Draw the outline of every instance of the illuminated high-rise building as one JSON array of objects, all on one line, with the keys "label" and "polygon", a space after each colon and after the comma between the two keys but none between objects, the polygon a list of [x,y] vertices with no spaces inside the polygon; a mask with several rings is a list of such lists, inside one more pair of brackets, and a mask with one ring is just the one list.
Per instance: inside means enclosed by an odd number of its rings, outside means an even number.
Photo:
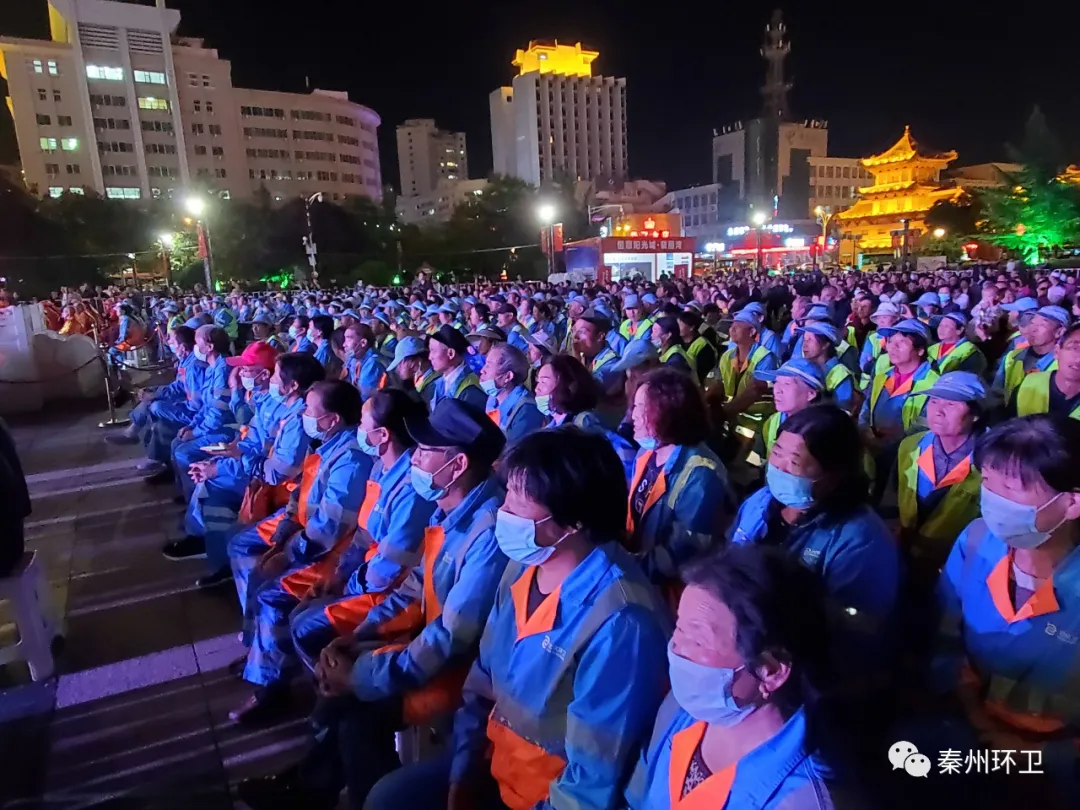
[{"label": "illuminated high-rise building", "polygon": [[439,183],[468,179],[466,140],[465,133],[439,130],[433,119],[409,119],[397,127],[396,132],[402,196],[428,195]]},{"label": "illuminated high-rise building", "polygon": [[165,197],[196,187],[229,196],[246,196],[265,188],[275,201],[322,192],[335,199],[349,195],[382,196],[377,137],[380,118],[373,110],[351,101],[345,92],[315,89],[303,94],[233,87],[230,62],[196,38],[176,36],[181,14],[158,0],[153,5],[107,0],[49,0],[50,40],[0,38],[0,73],[6,81],[26,186],[42,195],[91,192],[114,199]]},{"label": "illuminated high-rise building", "polygon": [[509,86],[496,89],[490,96],[494,172],[519,178],[533,185],[558,179],[620,181],[628,175],[626,135],[626,79],[593,75],[592,64],[600,53],[584,49],[580,43],[569,45],[532,41],[526,50],[518,50],[512,63],[519,71]]}]

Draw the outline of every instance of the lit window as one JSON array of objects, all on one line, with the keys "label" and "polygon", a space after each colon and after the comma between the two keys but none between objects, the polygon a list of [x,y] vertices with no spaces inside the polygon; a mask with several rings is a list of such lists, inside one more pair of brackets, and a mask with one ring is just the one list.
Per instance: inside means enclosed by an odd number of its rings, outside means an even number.
[{"label": "lit window", "polygon": [[165,74],[161,72],[138,70],[134,70],[134,80],[137,82],[162,85],[166,84]]},{"label": "lit window", "polygon": [[49,60],[47,63],[48,69],[49,74],[53,76],[58,76],[59,74],[57,63],[53,60]]},{"label": "lit window", "polygon": [[80,195],[84,195],[84,191],[83,187],[72,187],[68,189],[69,193]]},{"label": "lit window", "polygon": [[63,138],[61,142],[62,149],[65,151],[77,151],[79,144],[78,138],[70,137],[72,138]]},{"label": "lit window", "polygon": [[[123,69],[118,67],[112,67],[87,64],[86,69],[87,77],[91,79],[100,79],[114,81],[123,81]],[[136,71],[137,75],[141,71]]]},{"label": "lit window", "polygon": [[54,152],[57,148],[57,139],[55,138],[42,137],[40,140],[41,149],[46,152]]},{"label": "lit window", "polygon": [[62,195],[64,191],[64,187],[49,187],[48,193],[50,197],[54,198],[58,198]]},{"label": "lit window", "polygon": [[168,110],[168,104],[167,99],[151,97],[138,97],[138,105],[140,109],[149,110]]},{"label": "lit window", "polygon": [[117,187],[106,187],[106,197],[113,199],[139,199],[141,196],[141,191],[139,188]]},{"label": "lit window", "polygon": [[32,60],[32,65],[34,73],[40,74],[43,73],[43,65],[42,60],[34,59],[36,60]]}]

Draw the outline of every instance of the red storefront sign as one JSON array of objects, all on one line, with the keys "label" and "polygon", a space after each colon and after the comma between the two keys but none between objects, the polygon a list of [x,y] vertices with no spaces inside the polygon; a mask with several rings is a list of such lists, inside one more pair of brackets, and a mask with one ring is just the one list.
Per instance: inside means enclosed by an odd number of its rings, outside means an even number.
[{"label": "red storefront sign", "polygon": [[597,282],[602,285],[606,285],[610,283],[612,278],[612,268],[608,265],[600,265],[597,269]]},{"label": "red storefront sign", "polygon": [[687,264],[678,264],[674,266],[674,276],[678,279],[689,279],[689,268]]},{"label": "red storefront sign", "polygon": [[693,253],[696,249],[696,239],[691,237],[651,238],[602,238],[601,243],[601,253]]}]

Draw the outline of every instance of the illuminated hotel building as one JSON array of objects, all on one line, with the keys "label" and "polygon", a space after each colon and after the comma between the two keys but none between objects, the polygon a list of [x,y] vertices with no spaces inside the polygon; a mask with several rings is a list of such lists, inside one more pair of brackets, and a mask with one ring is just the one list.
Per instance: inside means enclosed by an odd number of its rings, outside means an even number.
[{"label": "illuminated hotel building", "polygon": [[25,185],[43,196],[91,191],[108,198],[135,199],[168,196],[189,188],[202,188],[230,197],[249,196],[264,187],[275,201],[322,192],[336,200],[352,194],[379,198],[382,185],[376,136],[380,118],[373,110],[350,101],[344,92],[314,90],[307,94],[236,88],[231,81],[231,64],[198,39],[175,37],[181,14],[158,1],[156,5],[98,0],[49,0],[50,40],[0,38],[0,72],[9,84],[7,102],[15,124]]},{"label": "illuminated hotel building", "polygon": [[402,195],[407,197],[429,195],[441,183],[468,179],[468,171],[465,133],[440,131],[432,119],[409,119],[397,127],[396,132]]},{"label": "illuminated hotel building", "polygon": [[581,44],[563,45],[556,43],[530,42],[528,50],[518,50],[512,64],[520,71],[510,86],[497,89],[490,96],[494,172],[519,178],[533,185],[566,177],[575,180],[601,179],[618,182],[627,177],[626,112],[626,79],[592,75],[592,64],[600,53],[584,49]]},{"label": "illuminated hotel building", "polygon": [[902,248],[906,237],[909,251],[926,230],[925,217],[937,201],[954,201],[964,193],[961,187],[942,187],[940,180],[941,173],[957,156],[956,152],[935,152],[924,149],[912,137],[909,128],[905,127],[904,133],[894,145],[884,152],[861,160],[861,164],[873,177],[873,185],[858,188],[859,198],[855,204],[836,215],[836,226],[842,235],[840,255],[893,253]]}]

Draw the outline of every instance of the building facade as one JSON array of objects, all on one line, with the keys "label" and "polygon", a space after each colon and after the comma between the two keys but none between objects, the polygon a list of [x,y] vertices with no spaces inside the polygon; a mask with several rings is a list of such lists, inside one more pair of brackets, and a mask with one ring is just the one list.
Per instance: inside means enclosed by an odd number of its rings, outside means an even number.
[{"label": "building facade", "polygon": [[396,133],[402,196],[429,195],[442,181],[468,180],[468,165],[465,133],[438,130],[433,119],[409,119],[397,127]]},{"label": "building facade", "polygon": [[723,186],[717,183],[671,191],[660,201],[670,212],[681,214],[681,218],[683,235],[695,237],[711,237],[722,221],[720,214],[720,204]]},{"label": "building facade", "polygon": [[861,163],[873,177],[872,184],[859,188],[859,200],[851,207],[837,215],[837,226],[842,238],[840,255],[873,254],[901,255],[916,245],[926,230],[925,216],[938,201],[957,200],[964,193],[962,188],[942,186],[941,173],[957,156],[957,152],[935,152],[924,148],[912,138],[909,127],[905,127],[904,133],[896,143],[884,152],[862,159]]},{"label": "building facade", "polygon": [[382,186],[377,141],[378,115],[339,92],[318,90],[303,94],[236,88],[231,83],[231,64],[197,38],[175,38],[181,14],[169,8],[101,0],[49,0],[50,40],[0,39],[0,74],[8,81],[8,104],[14,121],[26,187],[40,194],[84,193],[88,190],[109,198],[136,199],[171,196],[192,188],[208,189],[226,197],[250,195],[264,188],[277,200],[320,192],[336,200],[352,194],[379,198]]},{"label": "building facade", "polygon": [[812,217],[816,208],[821,207],[826,208],[835,213],[850,207],[855,203],[858,195],[858,188],[867,184],[873,177],[858,158],[822,157],[812,156],[808,158],[810,195],[807,216]]},{"label": "building facade", "polygon": [[967,189],[998,188],[1007,184],[1007,175],[1019,173],[1023,166],[1014,163],[992,162],[958,167],[951,167],[946,173],[949,179]]},{"label": "building facade", "polygon": [[592,75],[592,63],[600,53],[583,49],[580,43],[572,46],[531,41],[527,50],[518,50],[512,64],[520,70],[511,85],[494,90],[489,99],[495,172],[519,178],[535,186],[554,180],[622,180],[628,176],[626,130],[626,79]]},{"label": "building facade", "polygon": [[404,196],[399,197],[395,204],[396,214],[403,224],[413,224],[423,228],[446,223],[451,217],[455,209],[467,201],[480,197],[484,194],[489,182],[486,178],[474,180],[443,180],[431,191],[425,194]]}]

